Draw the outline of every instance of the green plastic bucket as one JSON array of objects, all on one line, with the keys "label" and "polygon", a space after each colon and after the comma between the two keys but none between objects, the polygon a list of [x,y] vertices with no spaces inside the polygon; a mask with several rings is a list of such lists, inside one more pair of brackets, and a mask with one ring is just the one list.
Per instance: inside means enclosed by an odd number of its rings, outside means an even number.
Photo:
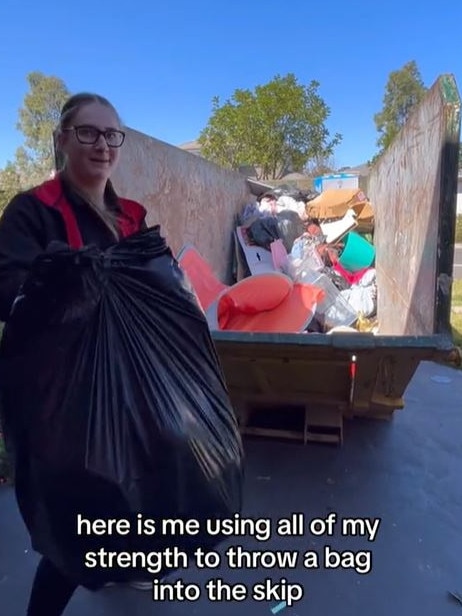
[{"label": "green plastic bucket", "polygon": [[344,249],[341,254],[339,261],[342,267],[348,271],[352,272],[356,272],[362,269],[370,267],[374,263],[376,251],[374,246],[360,235],[354,232],[350,232],[347,236]]}]

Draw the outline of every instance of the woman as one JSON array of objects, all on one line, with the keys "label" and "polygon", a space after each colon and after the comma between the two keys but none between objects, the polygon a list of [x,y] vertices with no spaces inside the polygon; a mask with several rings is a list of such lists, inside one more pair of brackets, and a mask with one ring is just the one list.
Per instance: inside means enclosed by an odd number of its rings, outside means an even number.
[{"label": "woman", "polygon": [[103,97],[91,94],[79,94],[70,98],[63,107],[59,126],[56,134],[58,151],[64,159],[64,168],[56,178],[40,186],[16,196],[6,208],[0,222],[0,320],[7,321],[14,300],[32,262],[38,254],[42,253],[53,240],[66,241],[76,248],[80,245],[95,244],[103,249],[118,239],[144,228],[146,211],[139,203],[118,199],[109,179],[119,160],[120,150],[125,138],[117,112],[111,104]]},{"label": "woman", "polygon": [[[17,195],[9,204],[0,220],[0,320],[7,321],[15,299],[33,261],[53,241],[67,242],[73,249],[91,244],[103,248],[146,227],[144,207],[135,202],[118,198],[109,179],[119,160],[120,149],[125,138],[117,112],[107,99],[97,95],[83,93],[71,97],[63,107],[56,137],[59,154],[64,158],[62,171],[54,178],[37,187]],[[46,558],[42,558],[35,577],[28,609],[28,616],[60,616],[78,585],[68,579]],[[151,583],[133,582],[136,588],[151,588]]]}]

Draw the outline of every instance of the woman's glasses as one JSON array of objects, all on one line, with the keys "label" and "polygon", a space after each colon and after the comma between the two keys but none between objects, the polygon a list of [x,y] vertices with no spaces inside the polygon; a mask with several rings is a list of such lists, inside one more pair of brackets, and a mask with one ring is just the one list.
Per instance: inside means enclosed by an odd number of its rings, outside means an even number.
[{"label": "woman's glasses", "polygon": [[116,148],[121,147],[125,139],[125,134],[123,131],[112,129],[101,130],[93,126],[82,125],[80,126],[75,126],[63,129],[66,131],[74,131],[77,139],[81,144],[88,145],[95,145],[102,134],[108,146],[112,148]]}]

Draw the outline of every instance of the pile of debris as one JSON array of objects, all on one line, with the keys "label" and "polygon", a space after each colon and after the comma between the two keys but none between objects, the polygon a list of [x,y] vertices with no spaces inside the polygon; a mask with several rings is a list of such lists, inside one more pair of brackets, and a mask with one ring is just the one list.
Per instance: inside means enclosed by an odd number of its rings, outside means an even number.
[{"label": "pile of debris", "polygon": [[275,192],[264,193],[256,202],[246,205],[236,224],[236,267],[235,272],[237,280],[263,273],[280,272],[290,277],[294,282],[311,285],[324,290],[324,298],[316,307],[316,313],[305,331],[327,333],[341,329],[377,332],[377,290],[375,264],[375,248],[373,243],[374,223],[373,206],[360,189],[331,189],[318,194],[279,195]]}]

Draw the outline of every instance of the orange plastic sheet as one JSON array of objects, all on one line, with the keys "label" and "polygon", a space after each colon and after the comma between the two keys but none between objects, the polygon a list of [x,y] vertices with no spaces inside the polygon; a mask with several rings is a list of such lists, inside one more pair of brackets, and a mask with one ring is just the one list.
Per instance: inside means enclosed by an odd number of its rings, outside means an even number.
[{"label": "orange plastic sheet", "polygon": [[208,318],[211,328],[227,331],[238,331],[276,333],[299,333],[306,329],[313,318],[317,305],[324,297],[324,291],[312,285],[295,283],[288,277],[277,272],[259,274],[247,278],[229,287],[220,282],[215,276],[210,266],[194,247],[186,247],[178,257],[179,263],[187,275]]}]

